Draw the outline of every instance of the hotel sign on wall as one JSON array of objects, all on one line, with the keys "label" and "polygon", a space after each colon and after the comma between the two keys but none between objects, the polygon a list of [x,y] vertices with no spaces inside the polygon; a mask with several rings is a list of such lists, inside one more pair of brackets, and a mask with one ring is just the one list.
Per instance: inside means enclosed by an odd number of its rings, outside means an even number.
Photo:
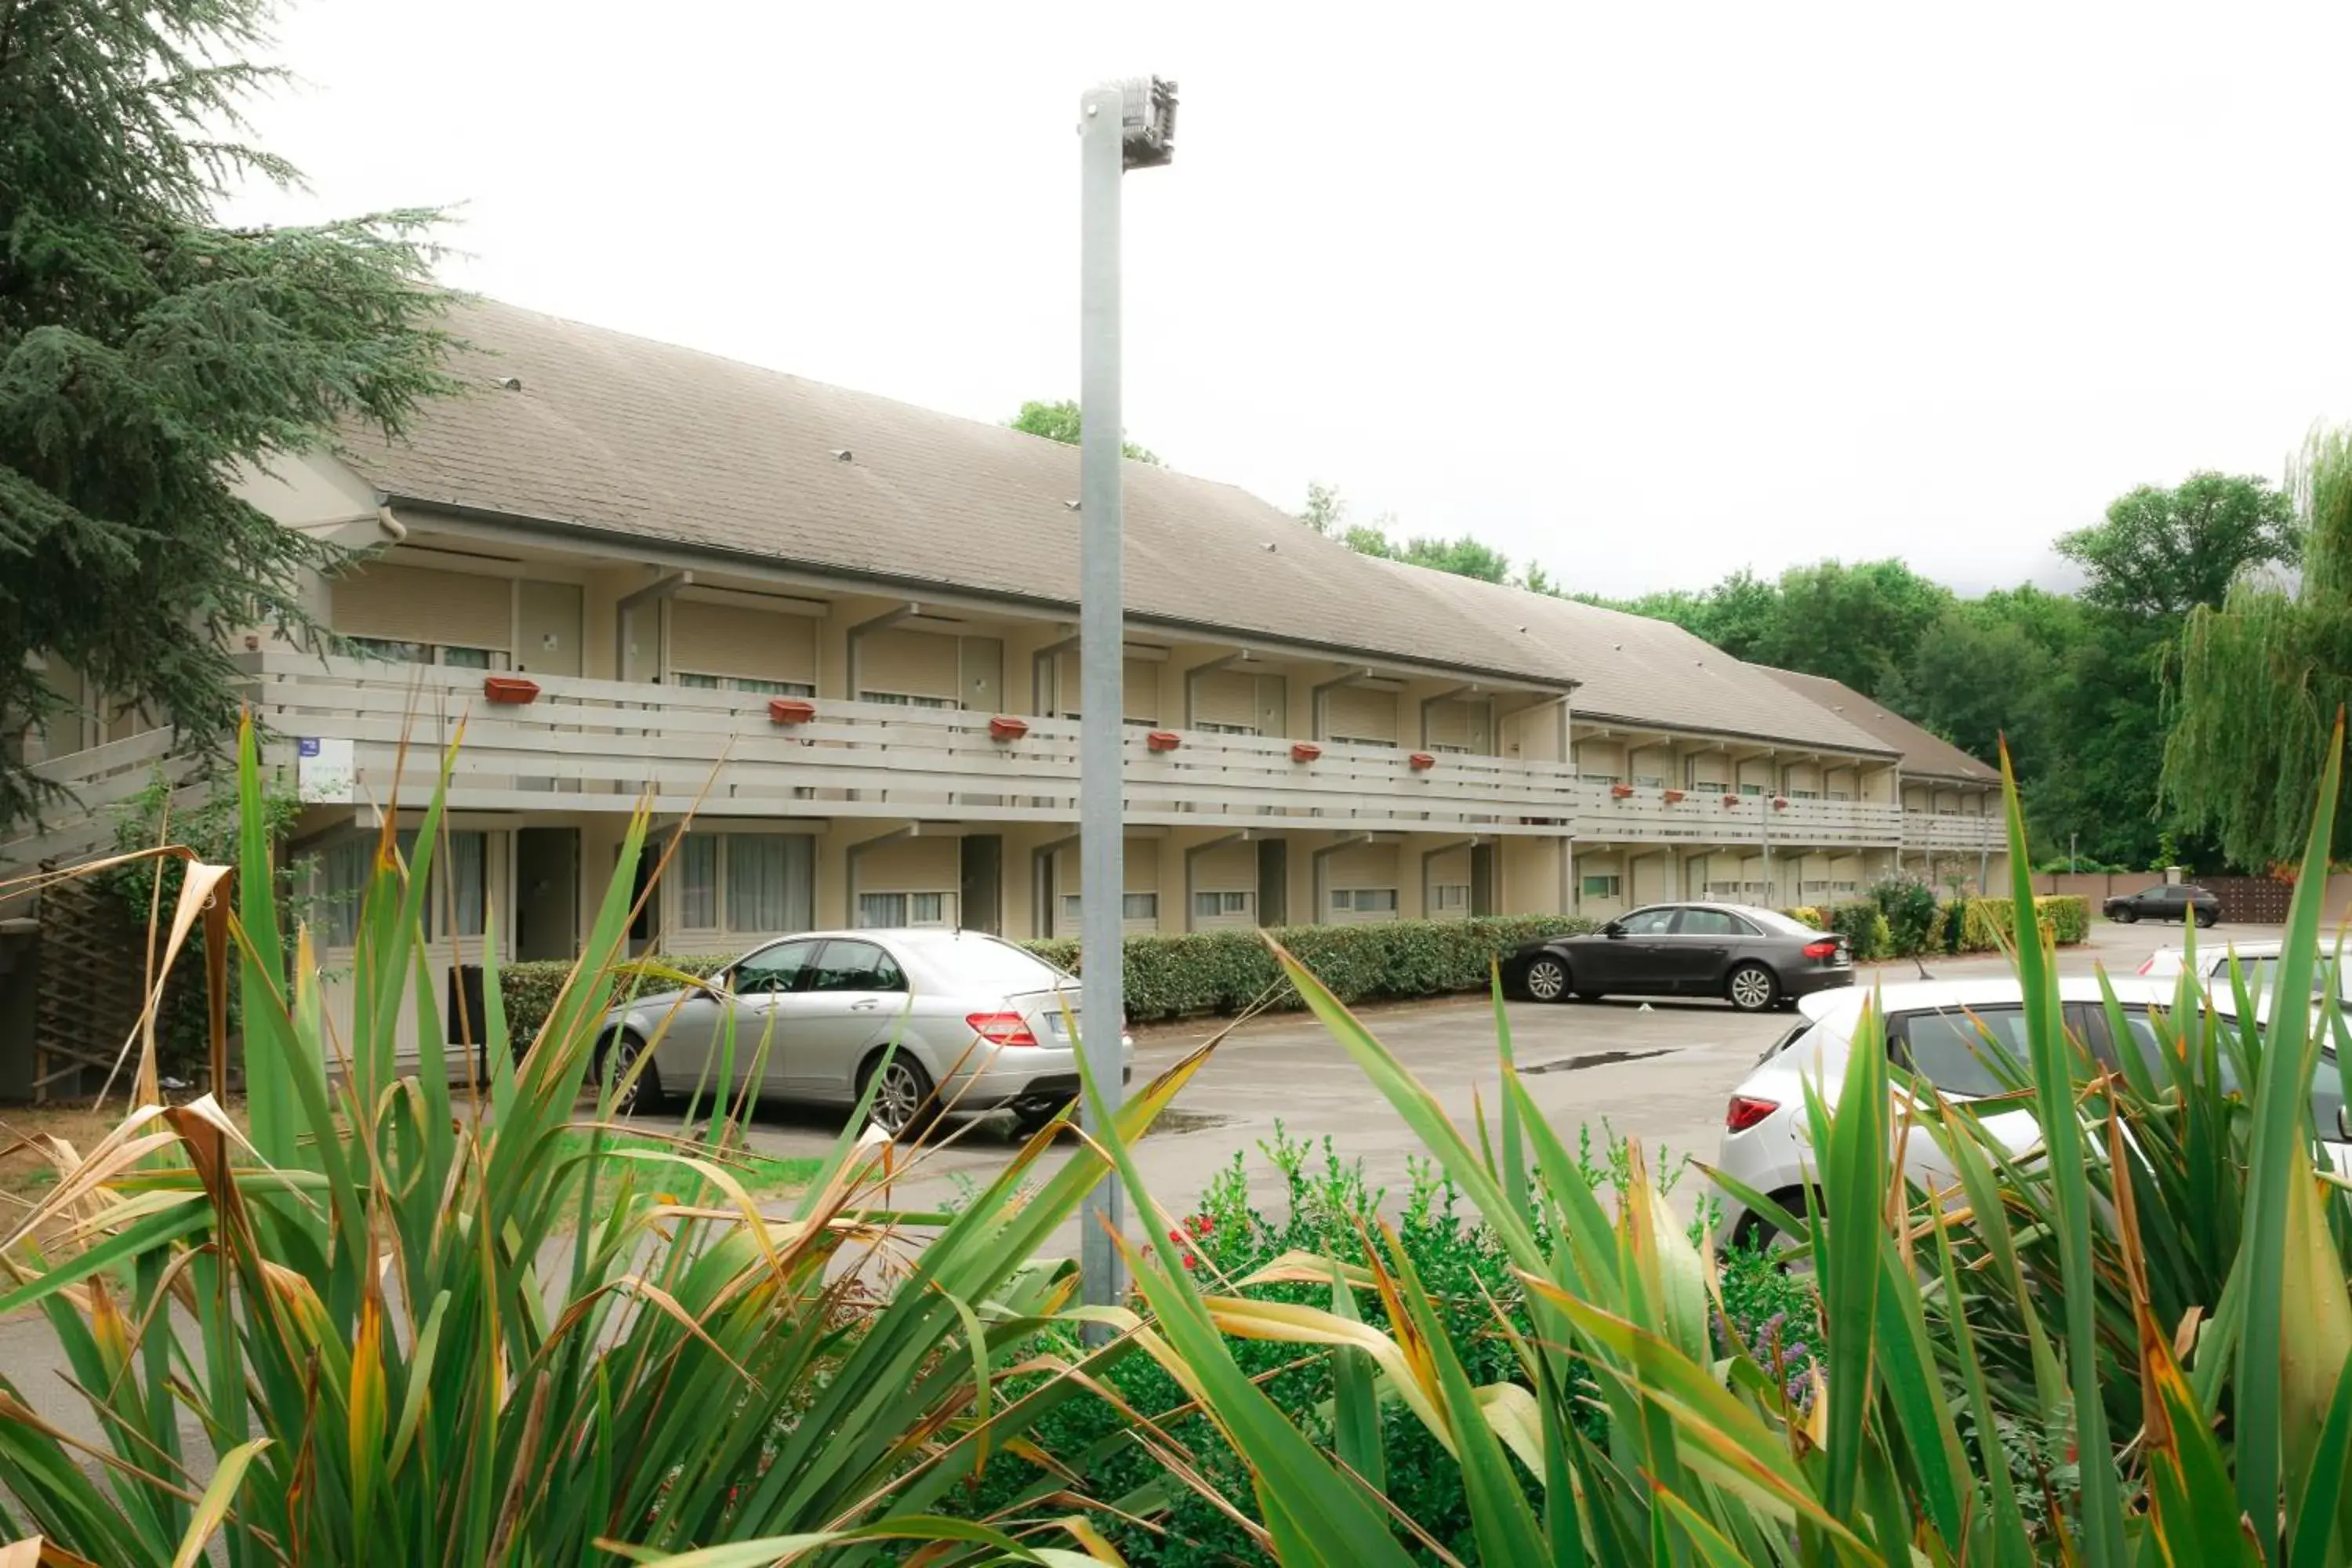
[{"label": "hotel sign on wall", "polygon": [[352,804],[354,797],[353,742],[348,738],[301,738],[298,743],[298,797],[302,803],[330,805]]}]

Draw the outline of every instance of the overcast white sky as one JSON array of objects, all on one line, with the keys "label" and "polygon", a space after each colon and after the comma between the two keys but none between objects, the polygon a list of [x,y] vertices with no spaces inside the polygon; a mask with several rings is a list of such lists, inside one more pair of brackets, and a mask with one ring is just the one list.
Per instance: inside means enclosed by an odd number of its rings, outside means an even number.
[{"label": "overcast white sky", "polygon": [[1733,568],[1896,553],[1963,589],[2061,577],[2046,544],[2128,488],[2212,468],[2277,477],[2312,420],[2352,416],[2341,79],[2352,6],[1733,5],[1396,7],[1286,3],[791,4],[512,0],[311,0],[289,5],[278,53],[308,84],[257,110],[258,139],[305,168],[315,198],[241,200],[236,216],[288,221],[394,205],[465,204],[451,281],[514,302],[990,420],[1076,389],[1076,97],[1094,79],[1153,70],[1181,84],[1176,163],[1128,178],[1127,426],[1179,468],[1235,481],[1293,510],[1311,478],[1338,485],[1358,520],[1391,510],[1405,531],[1472,532],[1585,590],[1703,587]]}]

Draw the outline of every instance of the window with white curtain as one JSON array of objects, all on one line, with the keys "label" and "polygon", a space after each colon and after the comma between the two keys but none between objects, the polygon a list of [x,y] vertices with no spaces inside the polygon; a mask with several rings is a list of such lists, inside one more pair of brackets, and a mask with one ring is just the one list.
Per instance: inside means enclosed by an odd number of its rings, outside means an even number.
[{"label": "window with white curtain", "polygon": [[[421,922],[424,940],[480,939],[488,931],[492,860],[487,831],[446,830],[446,842],[436,847],[432,879],[422,903]],[[322,942],[331,950],[354,947],[362,916],[362,900],[373,873],[377,837],[372,833],[359,831],[334,841],[320,854],[324,910]],[[404,862],[414,867],[419,847],[416,830],[398,832],[395,841]]]},{"label": "window with white curtain", "polygon": [[677,922],[682,929],[699,931],[718,929],[719,908],[719,838],[715,836],[688,834],[678,846],[677,858],[678,894]]},{"label": "window with white curtain", "polygon": [[726,834],[724,903],[728,929],[742,932],[803,929],[813,921],[813,840],[803,835],[765,834]]},{"label": "window with white curtain", "polygon": [[955,914],[955,895],[941,892],[876,892],[858,895],[858,926],[864,929],[939,928],[952,923]]},{"label": "window with white curtain", "polygon": [[372,836],[353,835],[333,843],[320,858],[323,881],[322,895],[325,906],[323,944],[329,948],[349,948],[355,945],[360,919],[362,900],[372,870],[375,840]]}]

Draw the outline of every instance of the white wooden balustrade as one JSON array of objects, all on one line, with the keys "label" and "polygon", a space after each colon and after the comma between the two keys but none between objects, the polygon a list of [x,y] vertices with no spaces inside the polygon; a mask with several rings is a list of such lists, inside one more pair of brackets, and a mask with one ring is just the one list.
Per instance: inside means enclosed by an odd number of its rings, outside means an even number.
[{"label": "white wooden balustrade", "polygon": [[1573,818],[1575,837],[1583,841],[1640,840],[1756,845],[1767,841],[1817,847],[1885,847],[1895,843],[1901,810],[1891,803],[1807,799],[1664,789],[1648,786],[1608,786],[1580,782]]},{"label": "white wooden balustrade", "polygon": [[1958,850],[1999,853],[2006,848],[2005,819],[1998,816],[1965,816],[1907,810],[1902,816],[1902,847],[1907,849]]},{"label": "white wooden balustrade", "polygon": [[100,746],[60,755],[35,765],[29,772],[68,792],[43,807],[40,822],[26,825],[0,845],[0,879],[30,874],[45,863],[65,868],[113,850],[122,807],[150,788],[160,771],[173,787],[174,808],[193,804],[204,788],[185,782],[198,770],[198,759],[172,752],[177,738],[173,729],[158,729]]},{"label": "white wooden balustrade", "polygon": [[[353,799],[363,804],[428,800],[444,748],[464,723],[449,798],[453,808],[477,810],[625,810],[649,792],[656,812],[730,816],[1071,821],[1077,810],[1079,726],[1076,721],[1024,718],[1017,738],[992,732],[990,713],[818,700],[804,722],[774,723],[766,697],[723,690],[530,675],[539,694],[527,703],[488,701],[483,671],[316,658],[280,652],[247,655],[258,714],[289,754],[295,739],[339,739],[352,742]],[[1126,819],[1134,824],[1332,826],[1360,830],[1559,835],[1575,784],[1559,764],[1444,753],[1419,768],[1403,750],[1319,743],[1319,754],[1301,761],[1289,739],[1135,730],[1126,737]],[[1174,734],[1172,749],[1156,749],[1151,733]]]}]

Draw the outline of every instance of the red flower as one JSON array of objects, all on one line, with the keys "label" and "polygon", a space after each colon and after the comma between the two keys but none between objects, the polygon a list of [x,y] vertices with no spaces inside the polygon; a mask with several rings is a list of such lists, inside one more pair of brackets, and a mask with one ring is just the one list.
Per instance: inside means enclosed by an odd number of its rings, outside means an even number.
[{"label": "red flower", "polygon": [[1192,1217],[1186,1224],[1193,1236],[1197,1237],[1204,1237],[1210,1235],[1213,1229],[1213,1221],[1208,1215],[1203,1215]]},{"label": "red flower", "polygon": [[1183,1267],[1189,1270],[1198,1267],[1198,1258],[1192,1254],[1188,1252],[1182,1255],[1181,1260]]}]

